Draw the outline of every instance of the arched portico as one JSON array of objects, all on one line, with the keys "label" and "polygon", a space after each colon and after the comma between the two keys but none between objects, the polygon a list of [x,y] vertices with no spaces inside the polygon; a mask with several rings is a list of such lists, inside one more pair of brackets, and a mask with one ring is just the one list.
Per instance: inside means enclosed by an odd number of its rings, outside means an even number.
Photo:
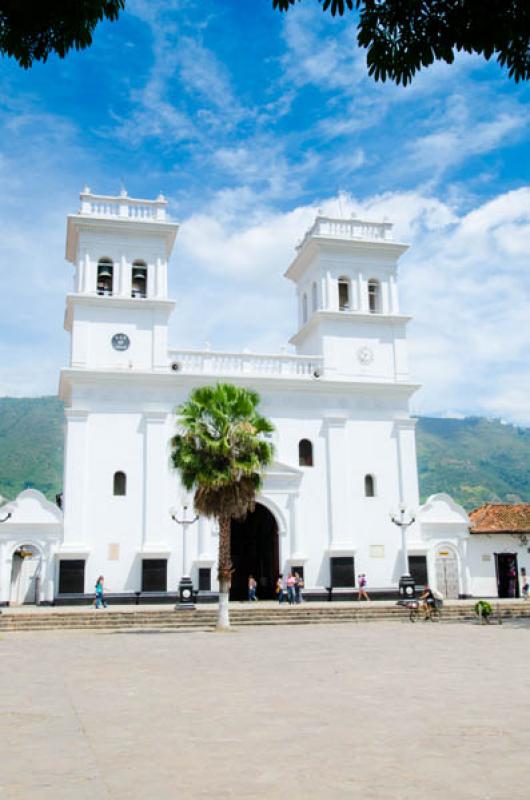
[{"label": "arched portico", "polygon": [[38,490],[28,489],[20,493],[16,499],[2,507],[2,511],[11,513],[9,520],[0,526],[0,604],[20,604],[30,602],[52,602],[54,598],[55,572],[55,554],[63,538],[62,511],[49,501]]}]

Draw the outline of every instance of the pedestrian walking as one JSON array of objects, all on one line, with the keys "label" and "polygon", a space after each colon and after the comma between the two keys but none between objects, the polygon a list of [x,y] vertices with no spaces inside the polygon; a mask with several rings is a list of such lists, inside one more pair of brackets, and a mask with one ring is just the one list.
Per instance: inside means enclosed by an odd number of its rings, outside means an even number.
[{"label": "pedestrian walking", "polygon": [[367,580],[366,575],[363,573],[358,575],[358,582],[359,586],[358,593],[358,600],[360,601],[363,599],[368,601],[370,600],[369,596],[367,592]]},{"label": "pedestrian walking", "polygon": [[278,599],[279,604],[283,603],[285,598],[284,591],[283,574],[279,574],[276,584],[276,592]]},{"label": "pedestrian walking", "polygon": [[304,583],[303,579],[298,572],[294,572],[295,582],[295,602],[299,605],[302,601],[302,590],[304,587]]},{"label": "pedestrian walking", "polygon": [[248,580],[248,600],[252,602],[257,600],[256,592],[257,588],[257,583],[252,574],[250,574]]},{"label": "pedestrian walking", "polygon": [[296,580],[293,572],[291,571],[288,576],[286,581],[287,587],[287,592],[289,605],[293,605],[295,602],[295,586]]},{"label": "pedestrian walking", "polygon": [[97,580],[95,586],[95,597],[94,604],[96,609],[102,607],[107,608],[107,603],[104,597],[104,576],[100,575]]}]

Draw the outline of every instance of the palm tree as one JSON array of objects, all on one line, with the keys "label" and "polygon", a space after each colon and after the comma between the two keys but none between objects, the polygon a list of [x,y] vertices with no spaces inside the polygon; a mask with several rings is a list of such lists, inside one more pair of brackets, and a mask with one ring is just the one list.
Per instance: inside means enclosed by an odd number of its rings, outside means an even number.
[{"label": "palm tree", "polygon": [[263,437],[274,430],[270,421],[258,414],[257,409],[260,399],[256,392],[229,384],[218,384],[194,389],[188,400],[177,409],[180,430],[172,440],[172,464],[179,472],[181,481],[186,489],[194,492],[194,505],[198,513],[218,520],[219,528],[218,576],[219,582],[219,608],[217,628],[222,629],[229,628],[228,601],[232,569],[230,546],[231,520],[243,518],[254,509],[256,495],[262,484],[263,470],[271,463],[273,452],[272,445]]}]

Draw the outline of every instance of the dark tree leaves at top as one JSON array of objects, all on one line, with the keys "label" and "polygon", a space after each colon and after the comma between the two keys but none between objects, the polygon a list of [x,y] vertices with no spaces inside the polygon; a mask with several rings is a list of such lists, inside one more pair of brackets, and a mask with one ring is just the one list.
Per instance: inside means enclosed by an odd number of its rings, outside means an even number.
[{"label": "dark tree leaves at top", "polygon": [[90,46],[96,26],[104,19],[115,21],[125,6],[125,0],[41,0],[29,3],[22,0],[0,0],[0,53],[14,57],[23,68],[30,68],[35,60],[45,62],[52,52],[62,58],[73,48],[80,50]]},{"label": "dark tree leaves at top", "polygon": [[[481,55],[488,60],[495,56],[500,65],[507,68],[509,76],[517,82],[530,79],[530,0],[423,0],[319,0],[324,11],[330,11],[333,16],[357,11],[357,45],[366,48],[368,71],[375,79],[384,81],[388,78],[398,83],[408,84],[420,69],[441,60],[452,64],[457,51]],[[273,7],[285,12],[302,0],[272,0]]]}]

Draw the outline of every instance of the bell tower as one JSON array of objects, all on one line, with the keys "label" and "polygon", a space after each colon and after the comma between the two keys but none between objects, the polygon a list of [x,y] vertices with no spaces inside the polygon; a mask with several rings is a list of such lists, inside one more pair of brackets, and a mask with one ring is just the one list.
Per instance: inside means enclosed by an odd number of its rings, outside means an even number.
[{"label": "bell tower", "polygon": [[296,285],[298,300],[298,331],[290,340],[300,355],[320,355],[324,357],[324,377],[336,380],[399,382],[408,380],[405,327],[410,318],[400,314],[397,287],[397,261],[409,246],[392,240],[392,224],[387,222],[368,222],[357,219],[336,219],[318,216],[297,249],[297,254],[285,274]]},{"label": "bell tower", "polygon": [[167,296],[167,266],[179,226],[167,219],[167,202],[162,195],[155,200],[130,199],[124,190],[117,196],[93,195],[86,186],[80,196],[81,204],[79,213],[68,216],[67,227],[66,258],[74,265],[74,287],[66,301],[65,328],[71,335],[70,368],[85,369],[162,371],[167,369],[167,326],[174,304]]}]

